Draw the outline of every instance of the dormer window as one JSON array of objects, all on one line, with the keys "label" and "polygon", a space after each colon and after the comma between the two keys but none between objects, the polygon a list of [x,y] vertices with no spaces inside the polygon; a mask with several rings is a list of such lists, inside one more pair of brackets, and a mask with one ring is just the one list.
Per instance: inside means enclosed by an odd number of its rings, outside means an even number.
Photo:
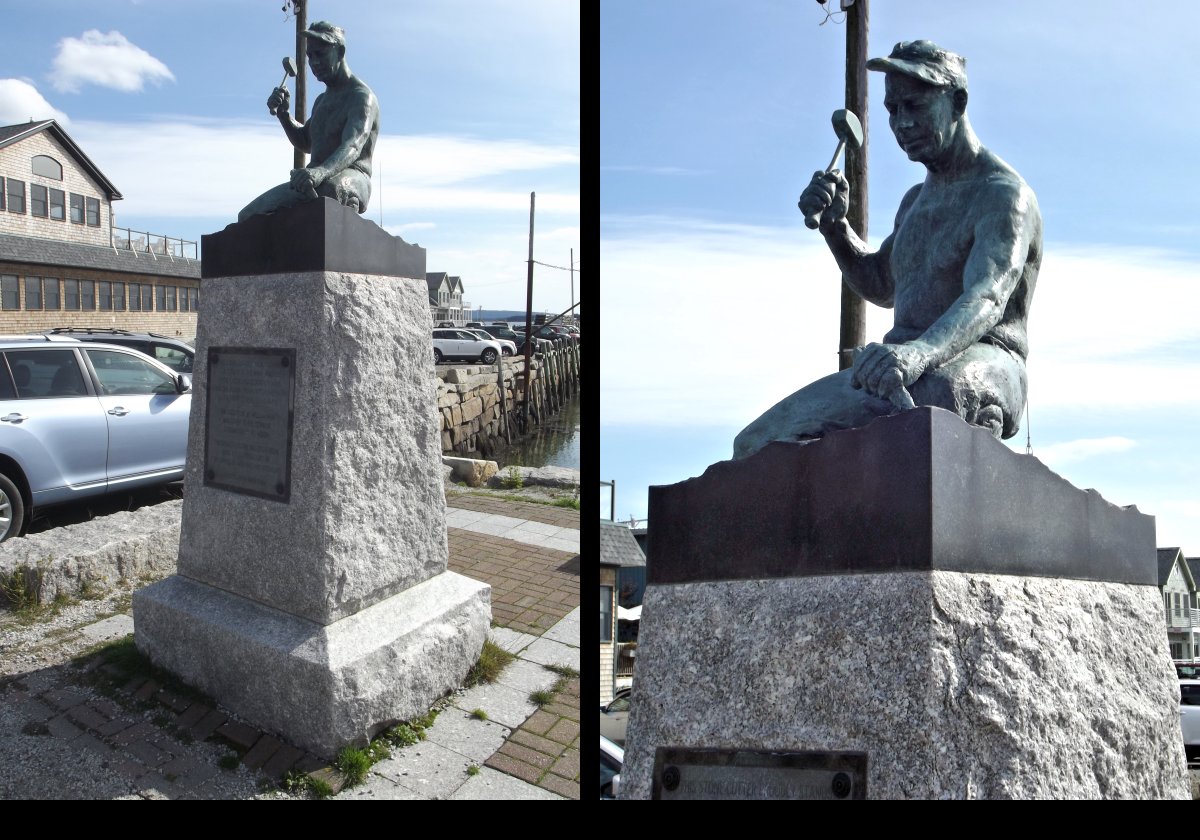
[{"label": "dormer window", "polygon": [[62,165],[57,161],[49,156],[41,155],[37,155],[32,158],[32,171],[34,175],[61,181],[63,180],[63,172]]}]

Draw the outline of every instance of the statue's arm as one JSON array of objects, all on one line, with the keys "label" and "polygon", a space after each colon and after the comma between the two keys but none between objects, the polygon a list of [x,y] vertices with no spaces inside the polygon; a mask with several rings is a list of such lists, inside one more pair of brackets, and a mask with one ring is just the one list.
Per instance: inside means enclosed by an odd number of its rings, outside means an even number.
[{"label": "statue's arm", "polygon": [[918,184],[906,194],[897,213],[893,231],[883,242],[878,251],[871,252],[866,244],[853,230],[844,216],[827,223],[822,221],[821,230],[848,286],[864,299],[876,305],[886,308],[893,307],[895,286],[890,267],[891,252],[894,236],[921,188]]},{"label": "statue's arm", "polygon": [[323,161],[312,161],[308,167],[318,185],[328,178],[341,172],[357,161],[362,154],[370,137],[372,128],[378,118],[378,103],[373,93],[368,90],[362,90],[350,102],[340,143]]},{"label": "statue's arm", "polygon": [[294,120],[289,113],[290,96],[286,88],[281,88],[276,90],[283,95],[268,102],[279,102],[275,114],[292,145],[301,151],[307,153],[311,151],[311,143],[310,136],[307,126]]},{"label": "statue's arm", "polygon": [[963,291],[954,303],[913,343],[922,346],[927,355],[927,367],[935,367],[952,359],[978,341],[1002,320],[1011,296],[1022,280],[1031,251],[1040,245],[1042,227],[1040,214],[1034,194],[1024,183],[1001,182],[989,184],[983,195],[983,209],[974,226],[974,242],[964,267]]}]

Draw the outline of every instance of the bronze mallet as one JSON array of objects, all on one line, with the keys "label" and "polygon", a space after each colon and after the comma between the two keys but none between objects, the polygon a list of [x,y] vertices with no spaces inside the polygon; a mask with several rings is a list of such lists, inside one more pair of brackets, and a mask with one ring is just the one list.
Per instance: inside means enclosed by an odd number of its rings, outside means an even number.
[{"label": "bronze mallet", "polygon": [[[831,172],[836,165],[844,149],[848,146],[854,149],[862,148],[863,136],[861,123],[854,113],[845,109],[840,109],[833,112],[832,117],[832,124],[839,141],[831,161],[825,172]],[[819,225],[819,218],[824,209],[805,214],[805,224],[810,229],[816,229]]]},{"label": "bronze mallet", "polygon": [[[295,77],[297,74],[297,69],[293,57],[283,57],[282,64],[285,74],[278,87],[283,87],[288,77]],[[269,112],[275,116],[277,109],[272,108]]]}]

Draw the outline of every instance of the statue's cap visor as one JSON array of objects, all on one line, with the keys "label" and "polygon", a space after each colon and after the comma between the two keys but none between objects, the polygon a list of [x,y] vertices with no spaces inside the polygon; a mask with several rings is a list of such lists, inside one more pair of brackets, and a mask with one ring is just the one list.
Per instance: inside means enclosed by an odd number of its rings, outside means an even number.
[{"label": "statue's cap visor", "polygon": [[888,57],[871,59],[866,64],[867,69],[889,73],[899,73],[939,87],[949,87],[966,88],[965,58],[939,47],[931,41],[898,42]]},{"label": "statue's cap visor", "polygon": [[303,32],[306,37],[317,39],[327,43],[345,46],[345,38],[344,31],[339,27],[324,21],[318,21]]}]

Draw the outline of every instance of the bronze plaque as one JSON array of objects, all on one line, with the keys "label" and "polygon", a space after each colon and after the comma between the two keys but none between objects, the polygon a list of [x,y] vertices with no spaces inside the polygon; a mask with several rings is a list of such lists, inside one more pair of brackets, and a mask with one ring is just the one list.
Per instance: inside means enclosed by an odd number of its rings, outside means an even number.
[{"label": "bronze plaque", "polygon": [[204,485],[287,503],[290,499],[290,471],[294,404],[295,348],[209,347],[207,359],[207,371]]},{"label": "bronze plaque", "polygon": [[866,799],[867,754],[850,752],[794,752],[750,750],[680,748],[660,747],[656,750],[652,790],[652,799],[723,800],[823,799]]}]

